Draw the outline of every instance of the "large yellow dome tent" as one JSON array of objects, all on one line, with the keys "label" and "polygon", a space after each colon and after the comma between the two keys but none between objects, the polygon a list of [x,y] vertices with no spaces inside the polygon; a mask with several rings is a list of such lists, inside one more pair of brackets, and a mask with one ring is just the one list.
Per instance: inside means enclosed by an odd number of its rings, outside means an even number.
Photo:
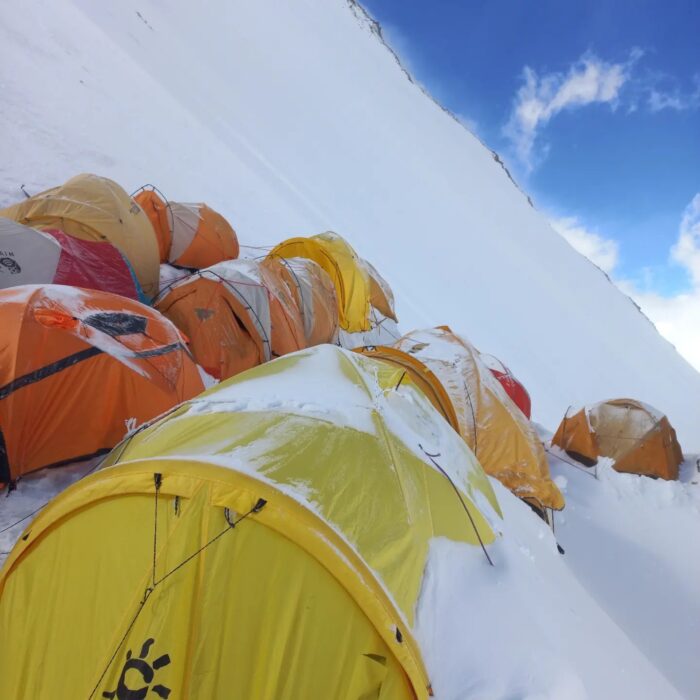
[{"label": "large yellow dome tent", "polygon": [[124,254],[133,268],[144,293],[151,298],[158,293],[159,269],[158,241],[150,221],[139,205],[116,183],[110,179],[90,174],[82,174],[72,178],[62,185],[33,196],[0,212],[0,216],[6,217],[35,228],[56,228],[76,238],[109,242]]},{"label": "large yellow dome tent", "polygon": [[[0,655],[0,696],[110,698],[152,695],[195,698],[239,697],[260,700],[310,698],[427,698],[431,684],[412,630],[431,538],[439,536],[474,544],[494,541],[494,531],[474,502],[475,492],[497,522],[498,504],[485,474],[462,440],[439,418],[431,405],[394,367],[324,344],[268,363],[215,387],[114,449],[110,465],[66,490],[38,516],[15,547],[0,574],[0,648],[13,651]],[[425,454],[441,454],[439,470]]]},{"label": "large yellow dome tent", "polygon": [[679,466],[683,460],[682,450],[677,440],[675,431],[666,416],[649,405],[630,399],[612,399],[566,414],[552,439],[552,444],[563,449],[572,456],[585,464],[594,465],[600,457],[608,457],[614,460],[614,467],[617,471],[677,480]]},{"label": "large yellow dome tent", "polygon": [[552,480],[543,447],[532,425],[512,401],[498,381],[480,359],[478,351],[465,339],[455,334],[446,326],[413,332],[403,336],[395,345],[396,348],[417,358],[437,376],[450,398],[459,423],[459,432],[477,457],[487,473],[497,478],[516,495],[544,514],[547,509],[561,510],[564,506],[564,498]]}]

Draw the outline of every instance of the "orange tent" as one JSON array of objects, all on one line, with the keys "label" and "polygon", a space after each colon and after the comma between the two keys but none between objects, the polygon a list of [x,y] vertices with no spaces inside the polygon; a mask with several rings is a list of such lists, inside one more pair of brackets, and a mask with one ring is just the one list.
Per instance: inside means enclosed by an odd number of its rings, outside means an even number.
[{"label": "orange tent", "polygon": [[133,195],[134,200],[139,204],[150,220],[157,238],[160,258],[160,263],[168,263],[169,255],[172,240],[172,214],[166,199],[161,197],[156,188],[147,184]]},{"label": "orange tent", "polygon": [[288,288],[270,267],[253,260],[240,259],[220,263],[195,273],[166,290],[156,303],[156,308],[169,318],[189,337],[194,357],[209,374],[219,379],[224,379],[278,356],[304,348],[304,332],[300,313]]},{"label": "orange tent", "polygon": [[168,262],[177,266],[195,269],[201,269],[223,261],[238,258],[239,246],[235,231],[224,217],[204,203],[183,203],[165,200],[153,185],[146,185],[137,192],[134,198],[142,207],[148,216],[156,233],[162,262]]},{"label": "orange tent", "polygon": [[328,274],[313,260],[306,258],[279,258],[268,255],[263,264],[284,281],[291,291],[303,321],[306,346],[310,347],[324,343],[336,343],[338,334],[338,311],[335,287]]},{"label": "orange tent", "polygon": [[630,399],[614,399],[583,408],[565,416],[552,439],[552,444],[563,449],[574,458],[590,466],[597,463],[600,456],[614,459],[614,468],[618,471],[668,479],[677,479],[679,466],[683,460],[683,455],[674,430],[666,416],[649,405]]},{"label": "orange tent", "polygon": [[424,363],[439,380],[450,399],[456,415],[459,433],[472,450],[487,473],[497,478],[516,495],[543,513],[548,508],[558,510],[564,508],[564,497],[551,479],[545,452],[534,427],[508,396],[502,386],[480,359],[478,350],[465,339],[455,334],[446,326],[422,331],[414,331],[402,337],[394,346]]},{"label": "orange tent", "polygon": [[204,388],[198,371],[178,331],[156,311],[135,301],[108,293],[57,285],[26,285],[0,291],[0,325],[3,330],[3,341],[0,345],[0,482],[6,483],[34,470],[81,460],[108,451],[125,435],[130,424],[148,421],[179,403],[200,393]]}]

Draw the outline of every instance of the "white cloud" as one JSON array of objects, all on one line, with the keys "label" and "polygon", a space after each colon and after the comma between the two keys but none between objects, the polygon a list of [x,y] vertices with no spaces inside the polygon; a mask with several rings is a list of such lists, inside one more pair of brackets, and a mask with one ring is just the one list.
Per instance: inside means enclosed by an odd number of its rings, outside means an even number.
[{"label": "white cloud", "polygon": [[693,199],[684,212],[680,227],[678,240],[671,252],[671,259],[686,269],[691,281],[691,291],[672,297],[664,297],[651,293],[641,294],[632,292],[636,300],[661,332],[693,366],[700,370],[700,192]]},{"label": "white cloud", "polygon": [[694,76],[695,89],[690,92],[681,90],[677,84],[670,89],[664,89],[664,87],[658,87],[658,85],[664,82],[668,83],[670,79],[667,75],[658,75],[655,80],[651,80],[645,88],[647,96],[647,105],[650,111],[654,113],[669,109],[677,111],[683,111],[697,108],[700,104],[700,75]]},{"label": "white cloud", "polygon": [[586,257],[608,274],[612,274],[618,262],[619,251],[617,242],[588,229],[576,217],[551,217],[550,222],[553,228],[569,242],[573,248]]},{"label": "white cloud", "polygon": [[615,274],[619,256],[619,248],[617,242],[589,229],[576,217],[550,217],[550,222],[555,230],[567,240],[579,252],[588,258],[609,275],[621,290],[632,298],[655,325],[660,333],[700,372],[700,193],[698,193],[685,210],[681,219],[678,238],[670,252],[670,261],[686,271],[691,283],[691,289],[674,296],[666,297],[649,290],[654,280],[648,279],[640,284],[620,278]]},{"label": "white cloud", "polygon": [[643,54],[638,48],[630,52],[628,60],[621,63],[607,63],[592,53],[585,54],[564,73],[551,73],[540,76],[535,70],[527,66],[523,70],[524,83],[516,93],[510,118],[504,129],[504,133],[512,142],[519,160],[529,169],[533,168],[534,148],[538,133],[551,119],[563,110],[577,108],[596,103],[609,104],[614,110],[618,103],[621,88],[629,79],[632,66]]}]

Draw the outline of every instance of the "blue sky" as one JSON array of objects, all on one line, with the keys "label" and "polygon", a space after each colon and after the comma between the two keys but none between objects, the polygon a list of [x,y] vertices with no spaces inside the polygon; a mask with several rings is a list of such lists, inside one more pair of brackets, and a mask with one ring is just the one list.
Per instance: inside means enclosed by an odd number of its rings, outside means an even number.
[{"label": "blue sky", "polygon": [[438,100],[472,127],[485,143],[501,153],[518,180],[540,208],[550,214],[571,241],[609,273],[643,295],[671,298],[696,291],[693,269],[670,253],[679,240],[682,217],[700,189],[700,2],[633,0],[520,2],[500,0],[362,0],[366,8],[382,24],[386,38],[412,73]]}]

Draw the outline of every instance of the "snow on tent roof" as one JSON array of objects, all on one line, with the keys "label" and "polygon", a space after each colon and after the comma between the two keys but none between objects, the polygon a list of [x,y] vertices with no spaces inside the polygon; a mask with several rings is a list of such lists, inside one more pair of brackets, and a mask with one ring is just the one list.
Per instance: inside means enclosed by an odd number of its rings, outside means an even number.
[{"label": "snow on tent roof", "polygon": [[[392,698],[428,698],[431,685],[412,631],[431,540],[437,537],[484,546],[494,542],[498,505],[489,481],[463,443],[410,382],[398,383],[398,372],[388,366],[332,346],[319,346],[262,365],[209,391],[124,441],[109,457],[111,464],[62,493],[32,524],[31,537],[18,541],[0,576],[0,639],[18,634],[10,612],[16,588],[26,586],[36,562],[57,561],[54,575],[65,581],[79,575],[100,605],[85,605],[83,590],[61,585],[48,597],[49,614],[22,620],[22,648],[14,647],[15,659],[33,655],[51,619],[53,653],[42,674],[32,676],[32,690],[39,696],[55,673],[69,673],[81,695],[115,686],[122,664],[109,661],[114,637],[124,635],[124,649],[133,648],[150,636],[202,680],[213,698],[224,688],[245,689],[242,697],[254,696],[253,684],[279,646],[313,650],[308,663],[284,661],[282,670],[270,679],[307,697],[302,688],[326,689],[318,698],[338,695],[328,689],[342,679],[344,691],[369,682],[344,662],[348,654],[364,663],[368,647],[380,656],[381,686]],[[62,642],[74,627],[89,623],[98,631],[88,646],[79,640],[80,649]],[[242,635],[253,645],[261,628],[265,641],[245,664],[237,638]],[[0,678],[0,691],[11,697],[21,679],[11,666]],[[326,658],[317,646],[319,637],[334,649],[341,642],[349,647]],[[93,547],[86,532],[99,530],[103,546]],[[443,473],[427,457],[419,445],[439,456]],[[353,601],[351,609],[339,602],[323,607],[334,595]],[[224,653],[228,662],[211,665],[211,656]],[[143,599],[135,624],[127,614]],[[66,548],[76,556],[56,556],[56,547]],[[34,596],[46,596],[30,585],[28,605]],[[152,581],[144,599],[143,581]],[[154,531],[157,537],[155,565],[153,561]],[[276,610],[277,600],[285,601],[284,610]],[[328,419],[345,416],[342,424]]]}]

